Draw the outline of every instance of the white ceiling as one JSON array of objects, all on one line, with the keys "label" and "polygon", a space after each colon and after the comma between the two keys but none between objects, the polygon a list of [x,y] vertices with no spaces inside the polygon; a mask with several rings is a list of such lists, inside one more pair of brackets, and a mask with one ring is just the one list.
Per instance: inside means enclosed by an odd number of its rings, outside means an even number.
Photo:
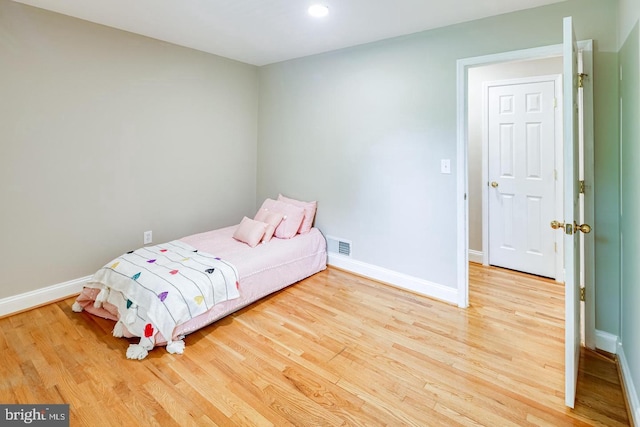
[{"label": "white ceiling", "polygon": [[[97,23],[259,66],[328,51],[509,12],[560,2],[565,0],[302,0],[14,0],[19,2]],[[330,16],[320,19],[310,17],[307,13],[308,6],[318,1],[330,7]]]}]

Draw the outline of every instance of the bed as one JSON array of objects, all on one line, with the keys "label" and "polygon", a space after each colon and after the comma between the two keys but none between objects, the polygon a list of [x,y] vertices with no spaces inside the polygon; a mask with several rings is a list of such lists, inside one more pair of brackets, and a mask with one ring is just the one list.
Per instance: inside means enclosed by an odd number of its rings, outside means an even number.
[{"label": "bed", "polygon": [[[326,242],[321,232],[311,225],[315,214],[315,201],[312,206],[280,195],[277,201],[267,199],[253,219],[245,217],[240,224],[193,235],[154,246],[146,246],[126,253],[106,264],[87,283],[73,305],[74,312],[82,311],[115,321],[113,336],[129,338],[140,337],[139,343],[130,345],[126,353],[128,359],[143,359],[154,346],[165,345],[169,353],[182,353],[185,348],[185,336],[257,301],[326,268]],[[302,214],[291,206],[303,208]]]}]

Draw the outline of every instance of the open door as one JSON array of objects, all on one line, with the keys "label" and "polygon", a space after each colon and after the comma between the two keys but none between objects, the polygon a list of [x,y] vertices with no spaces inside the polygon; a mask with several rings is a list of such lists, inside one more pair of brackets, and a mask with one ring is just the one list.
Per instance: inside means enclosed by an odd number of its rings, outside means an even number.
[{"label": "open door", "polygon": [[564,64],[563,77],[564,105],[563,109],[564,133],[564,222],[553,221],[551,225],[553,229],[559,229],[565,233],[564,250],[565,284],[565,402],[567,406],[574,408],[581,342],[580,329],[580,263],[581,257],[579,241],[579,235],[589,233],[591,229],[587,224],[579,224],[580,216],[579,149],[578,92],[578,50],[571,17],[566,17],[563,22],[563,48]]},{"label": "open door", "polygon": [[[564,238],[562,251],[565,282],[565,346],[566,350],[565,361],[565,398],[567,406],[574,407],[580,349],[580,291],[579,287],[580,251],[575,231],[581,234],[590,231],[590,226],[578,224],[580,211],[578,196],[580,192],[578,177],[579,168],[576,163],[578,158],[577,132],[575,127],[580,126],[576,116],[578,76],[577,60],[578,52],[573,31],[571,18],[564,18],[564,45],[556,45],[457,60],[457,119],[458,125],[457,192],[457,273],[458,307],[465,308],[469,306],[469,274],[468,270],[469,242],[468,169],[468,118],[467,114],[468,68],[496,63],[556,56],[561,54],[565,57],[562,107],[564,123],[563,163],[564,167],[563,180],[563,217],[552,223],[552,227],[562,231]],[[586,209],[585,222],[593,221],[593,146],[592,73],[592,41],[588,40],[580,43],[583,55],[584,73],[592,75],[584,80],[585,128],[585,158],[589,161],[585,165],[585,197]],[[594,347],[595,330],[593,293],[594,262],[593,241],[586,245],[586,264],[591,268],[590,278],[585,279],[587,288],[591,290],[587,296],[585,315],[587,328],[586,345],[590,348]]]}]

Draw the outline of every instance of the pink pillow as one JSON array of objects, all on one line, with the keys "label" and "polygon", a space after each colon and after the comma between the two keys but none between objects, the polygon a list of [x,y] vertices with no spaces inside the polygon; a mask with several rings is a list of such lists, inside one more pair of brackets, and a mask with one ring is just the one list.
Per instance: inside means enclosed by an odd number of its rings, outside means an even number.
[{"label": "pink pillow", "polygon": [[266,210],[270,212],[274,212],[281,213],[283,216],[282,220],[275,230],[274,237],[287,239],[295,236],[304,218],[304,209],[287,203],[270,199],[266,199],[263,203],[261,210]]},{"label": "pink pillow", "polygon": [[306,202],[288,198],[279,193],[278,200],[283,202],[289,204],[303,208],[305,212],[305,216],[301,225],[297,233],[303,234],[309,232],[312,227],[317,208],[317,201],[310,202]]},{"label": "pink pillow", "polygon": [[283,214],[278,212],[271,212],[265,209],[259,209],[255,216],[254,220],[266,223],[267,227],[264,235],[261,242],[269,242],[273,236],[277,227],[281,222],[283,218]]},{"label": "pink pillow", "polygon": [[245,216],[233,234],[233,238],[247,244],[251,247],[255,247],[260,241],[264,235],[267,227],[267,224],[263,222],[253,220]]}]

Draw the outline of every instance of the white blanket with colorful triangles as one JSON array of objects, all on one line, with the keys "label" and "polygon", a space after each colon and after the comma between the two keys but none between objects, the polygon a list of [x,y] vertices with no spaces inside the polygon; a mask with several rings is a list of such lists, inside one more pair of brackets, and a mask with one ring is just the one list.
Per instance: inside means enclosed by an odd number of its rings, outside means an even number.
[{"label": "white blanket with colorful triangles", "polygon": [[121,335],[122,325],[132,334],[141,337],[140,349],[134,345],[127,352],[128,358],[143,359],[154,344],[156,332],[160,332],[168,344],[167,349],[171,351],[173,333],[176,327],[207,311],[215,304],[239,297],[237,269],[232,265],[213,255],[199,252],[188,244],[176,240],[164,244],[143,247],[125,254],[108,263],[95,274],[86,286],[101,290],[95,302],[96,307],[106,301],[118,307],[119,321],[114,330],[114,335]]}]

